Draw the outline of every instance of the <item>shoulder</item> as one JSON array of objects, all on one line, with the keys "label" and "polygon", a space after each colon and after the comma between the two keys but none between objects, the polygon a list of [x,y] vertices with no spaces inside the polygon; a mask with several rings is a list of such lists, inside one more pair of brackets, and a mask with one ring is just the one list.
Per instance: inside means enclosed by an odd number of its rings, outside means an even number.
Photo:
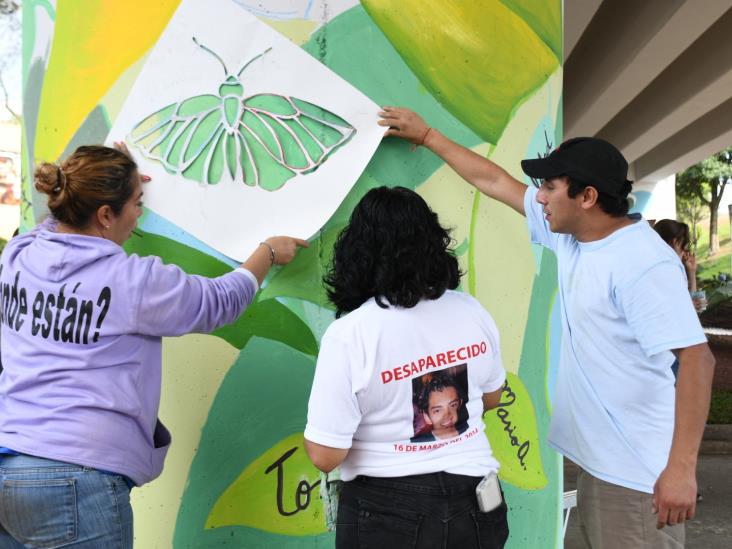
[{"label": "shoulder", "polygon": [[380,315],[388,309],[381,309],[372,297],[356,309],[339,318],[335,319],[329,326],[324,333],[323,340],[338,339],[344,340],[349,340],[355,333],[368,326]]},{"label": "shoulder", "polygon": [[447,290],[444,295],[440,298],[444,300],[446,306],[457,307],[461,307],[466,311],[478,316],[486,322],[490,328],[497,331],[495,322],[492,316],[486,308],[473,296],[465,292],[454,290]]},{"label": "shoulder", "polygon": [[631,226],[626,227],[621,234],[608,245],[599,250],[601,255],[600,263],[601,269],[599,277],[605,277],[612,290],[614,297],[623,299],[651,292],[656,292],[659,288],[674,287],[686,287],[687,283],[685,271],[676,252],[661,239],[645,220],[641,219]]},{"label": "shoulder", "polygon": [[631,282],[651,270],[658,266],[679,272],[680,276],[684,274],[683,267],[677,254],[669,245],[665,243],[645,220],[641,219],[634,224],[628,232],[615,243],[614,250],[617,255],[622,254],[623,259],[618,261],[617,270],[625,276],[621,277]]}]

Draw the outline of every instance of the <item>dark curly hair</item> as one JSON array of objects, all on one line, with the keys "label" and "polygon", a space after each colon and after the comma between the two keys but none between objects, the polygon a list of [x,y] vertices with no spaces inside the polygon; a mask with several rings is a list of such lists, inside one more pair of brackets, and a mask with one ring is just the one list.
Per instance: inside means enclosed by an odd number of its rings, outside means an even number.
[{"label": "dark curly hair", "polygon": [[464,402],[466,401],[465,395],[463,394],[462,389],[458,384],[452,375],[443,371],[438,371],[430,377],[428,381],[423,384],[421,394],[419,395],[418,406],[421,412],[427,413],[429,409],[429,398],[432,392],[440,392],[450,387],[454,388],[459,398]]},{"label": "dark curly hair", "polygon": [[440,225],[437,216],[417,193],[402,187],[391,188],[384,186],[369,191],[355,207],[348,226],[340,233],[335,244],[331,265],[324,279],[330,301],[336,306],[336,317],[356,309],[369,299],[375,297],[377,304],[383,308],[393,305],[408,308],[415,306],[421,299],[437,299],[448,289],[457,288],[461,274],[455,257],[450,247],[453,242],[448,231]]}]

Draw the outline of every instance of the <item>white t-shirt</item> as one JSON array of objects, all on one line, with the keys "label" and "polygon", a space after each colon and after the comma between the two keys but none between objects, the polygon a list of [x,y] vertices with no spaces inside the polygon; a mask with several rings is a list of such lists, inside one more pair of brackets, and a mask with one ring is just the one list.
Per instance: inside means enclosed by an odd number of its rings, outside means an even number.
[{"label": "white t-shirt", "polygon": [[475,299],[464,293],[449,290],[437,300],[423,300],[412,308],[394,307],[382,308],[372,298],[354,311],[332,323],[323,337],[308,408],[308,421],[304,438],[322,445],[350,450],[341,467],[341,477],[347,481],[359,476],[392,477],[445,471],[456,474],[482,476],[500,469],[484,432],[482,394],[499,390],[506,379],[500,352],[498,333],[494,321]]},{"label": "white t-shirt", "polygon": [[582,243],[570,235],[551,233],[536,198],[537,189],[529,188],[525,194],[524,205],[532,241],[552,249],[557,255],[560,305],[563,325],[560,363],[548,441],[551,446],[595,476],[608,482],[651,494],[654,484],[667,462],[673,433],[675,396],[674,377],[670,368],[675,358],[670,351],[705,342],[705,337],[687,290],[685,271],[677,255],[642,218],[598,241]]}]

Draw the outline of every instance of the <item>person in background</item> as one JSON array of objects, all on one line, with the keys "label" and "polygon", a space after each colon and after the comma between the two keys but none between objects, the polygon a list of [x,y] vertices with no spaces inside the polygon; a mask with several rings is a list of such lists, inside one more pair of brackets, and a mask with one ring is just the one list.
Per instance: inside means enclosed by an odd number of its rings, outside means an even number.
[{"label": "person in background", "polygon": [[188,275],[175,265],[164,265],[158,257],[128,256],[121,247],[135,228],[142,211],[143,188],[137,166],[127,152],[100,146],[81,146],[61,164],[42,163],[35,172],[36,189],[47,195],[51,216],[33,230],[9,241],[0,260],[1,329],[3,373],[0,377],[0,548],[9,549],[28,547],[54,547],[94,549],[132,549],[133,521],[129,489],[149,482],[159,475],[172,437],[157,417],[161,392],[161,338],[195,332],[206,333],[235,320],[250,303],[271,266],[290,262],[304,241],[280,235],[263,241],[239,268],[216,278]]},{"label": "person in background", "polygon": [[[480,192],[505,204],[526,217],[531,241],[555,252],[558,266],[558,296],[563,327],[558,376],[548,440],[550,446],[580,466],[577,483],[578,515],[587,546],[596,549],[623,549],[631,547],[678,548],[684,545],[684,522],[694,516],[696,504],[696,468],[698,452],[709,408],[715,361],[688,294],[685,274],[675,254],[660,240],[647,223],[628,217],[628,197],[633,185],[627,178],[628,164],[620,151],[606,140],[579,136],[565,141],[544,157],[522,160],[521,167],[535,184],[527,187],[504,168],[453,141],[408,109],[384,106],[379,124],[388,128],[384,135],[399,137],[430,149]],[[677,353],[680,364],[677,388],[669,369]]]},{"label": "person in background", "polygon": [[666,243],[674,249],[684,266],[687,276],[689,293],[697,292],[697,285],[696,274],[697,266],[695,254],[690,250],[690,233],[688,224],[669,219],[663,219],[656,222],[652,227]]},{"label": "person in background", "polygon": [[[337,238],[331,268],[324,279],[338,318],[330,325],[322,339],[308,409],[304,446],[315,467],[327,473],[340,465],[344,484],[339,501],[336,529],[336,548],[343,549],[358,547],[433,547],[437,539],[441,547],[459,549],[502,548],[508,536],[507,509],[495,477],[500,466],[492,454],[482,417],[485,410],[497,407],[506,377],[501,358],[498,330],[492,318],[472,296],[456,291],[460,277],[458,263],[450,249],[452,239],[423,199],[416,193],[403,187],[371,189],[355,207],[348,225]],[[451,388],[455,409],[467,408],[467,430],[441,429],[439,438],[421,441],[412,440],[423,413],[413,400],[422,396],[426,385],[439,378]],[[478,507],[475,488],[486,474],[494,482],[496,507],[483,513]],[[454,386],[459,385],[468,402],[463,402]]]}]

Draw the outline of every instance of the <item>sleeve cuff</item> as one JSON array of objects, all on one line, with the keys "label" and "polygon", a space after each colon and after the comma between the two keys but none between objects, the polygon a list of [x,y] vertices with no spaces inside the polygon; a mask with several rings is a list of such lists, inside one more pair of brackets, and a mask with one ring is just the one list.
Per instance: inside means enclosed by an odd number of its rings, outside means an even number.
[{"label": "sleeve cuff", "polygon": [[502,369],[501,375],[490,383],[481,388],[483,393],[490,393],[495,391],[501,388],[504,384],[506,380],[506,374],[505,369]]},{"label": "sleeve cuff", "polygon": [[707,343],[707,337],[703,334],[700,336],[695,336],[682,340],[678,340],[661,344],[645,349],[646,353],[649,357],[664,351],[671,351],[677,349],[681,349],[695,345],[705,343]]},{"label": "sleeve cuff", "polygon": [[352,445],[352,438],[350,437],[340,436],[322,432],[315,429],[308,424],[305,429],[304,434],[304,438],[314,443],[333,448],[344,449],[350,449]]},{"label": "sleeve cuff", "polygon": [[232,272],[238,272],[246,276],[251,281],[255,288],[254,293],[256,293],[259,289],[259,284],[255,276],[248,270],[242,267],[238,267]]}]

